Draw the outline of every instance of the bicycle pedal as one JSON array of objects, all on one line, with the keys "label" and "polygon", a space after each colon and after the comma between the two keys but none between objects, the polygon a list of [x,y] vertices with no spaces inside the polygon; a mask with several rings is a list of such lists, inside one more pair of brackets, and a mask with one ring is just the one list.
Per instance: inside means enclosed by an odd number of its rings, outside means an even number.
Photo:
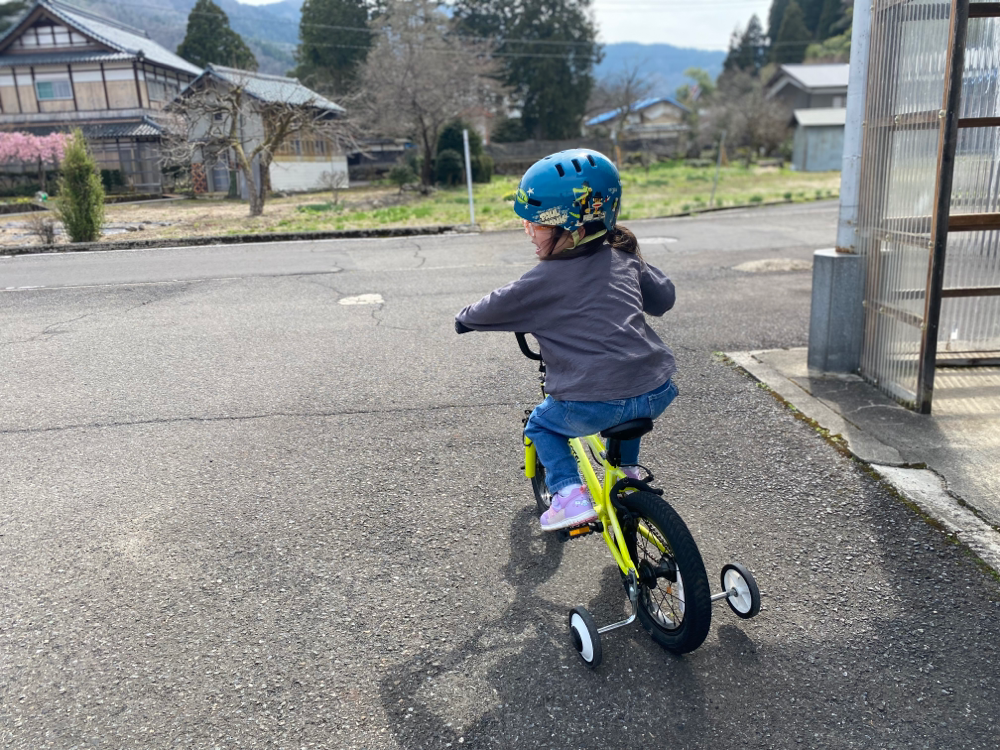
[{"label": "bicycle pedal", "polygon": [[600,521],[596,521],[583,525],[560,530],[559,534],[560,540],[564,542],[583,537],[595,532],[603,532],[603,525]]}]

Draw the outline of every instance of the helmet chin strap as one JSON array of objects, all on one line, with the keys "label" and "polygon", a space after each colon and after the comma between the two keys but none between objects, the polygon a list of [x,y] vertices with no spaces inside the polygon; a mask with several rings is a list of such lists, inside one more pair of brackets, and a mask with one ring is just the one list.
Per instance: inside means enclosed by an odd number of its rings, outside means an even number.
[{"label": "helmet chin strap", "polygon": [[568,249],[574,249],[580,245],[585,244],[595,239],[602,237],[608,232],[605,228],[593,234],[589,235],[579,236],[576,231],[572,233],[573,243]]}]

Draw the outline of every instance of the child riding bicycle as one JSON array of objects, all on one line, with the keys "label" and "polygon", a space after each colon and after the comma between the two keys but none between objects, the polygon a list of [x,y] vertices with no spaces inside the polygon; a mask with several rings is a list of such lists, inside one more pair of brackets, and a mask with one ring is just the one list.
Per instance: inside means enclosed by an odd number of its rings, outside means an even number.
[{"label": "child riding bicycle", "polygon": [[[549,531],[585,524],[597,518],[590,495],[582,482],[567,439],[595,433],[633,419],[658,417],[678,394],[672,379],[676,368],[673,354],[648,324],[644,314],[660,316],[673,307],[675,287],[663,272],[643,260],[634,233],[616,225],[623,191],[615,164],[597,151],[579,149],[559,152],[543,158],[526,171],[516,193],[514,207],[541,261],[523,276],[460,311],[456,317],[456,329],[460,334],[470,330],[531,332],[537,340],[546,365],[545,400],[531,412],[524,433],[534,444],[552,496],[551,506],[541,517],[541,529]],[[641,438],[621,443],[621,465],[637,464]],[[637,479],[637,470],[626,468],[626,473]]]}]

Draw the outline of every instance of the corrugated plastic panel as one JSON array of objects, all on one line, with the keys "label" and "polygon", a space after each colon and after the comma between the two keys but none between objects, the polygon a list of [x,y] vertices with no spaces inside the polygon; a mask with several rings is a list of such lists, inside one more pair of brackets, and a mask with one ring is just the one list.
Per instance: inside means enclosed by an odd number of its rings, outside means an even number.
[{"label": "corrugated plastic panel", "polygon": [[940,124],[936,114],[942,107],[947,66],[950,5],[933,0],[900,3],[896,0],[882,0],[874,5],[866,100],[865,135],[858,227],[858,251],[867,258],[866,328],[860,373],[893,398],[913,406],[916,395],[931,239],[930,226],[935,191]]},{"label": "corrugated plastic panel", "polygon": [[[960,129],[956,155],[951,214],[992,213],[1000,212],[1000,126]],[[1000,18],[971,18],[968,26],[960,117],[965,118],[994,118],[1000,116]],[[939,332],[939,352],[992,352],[1000,349],[1000,296],[944,297]],[[986,287],[1000,287],[1000,232],[992,231],[949,233],[945,268],[944,289]]]}]

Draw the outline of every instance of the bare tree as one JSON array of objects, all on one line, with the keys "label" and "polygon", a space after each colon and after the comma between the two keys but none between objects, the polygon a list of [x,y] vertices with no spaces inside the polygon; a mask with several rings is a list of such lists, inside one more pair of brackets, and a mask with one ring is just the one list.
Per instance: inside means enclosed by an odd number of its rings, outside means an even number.
[{"label": "bare tree", "polygon": [[766,154],[778,149],[788,136],[790,113],[786,106],[775,100],[766,98],[761,80],[741,71],[732,71],[720,77],[718,90],[712,96],[710,105],[705,108],[699,133],[704,146],[714,142],[724,129],[727,133],[727,143],[746,149],[746,163],[749,164],[754,155],[762,152]]},{"label": "bare tree", "polygon": [[437,9],[437,4],[428,0],[397,0],[390,3],[386,13],[373,20],[377,38],[359,75],[367,115],[372,126],[382,134],[413,138],[418,144],[423,155],[420,178],[424,189],[432,184],[435,152],[439,132],[446,123],[479,110],[492,107],[502,93],[498,78],[500,70],[487,45],[471,42],[453,33],[451,20]]},{"label": "bare tree", "polygon": [[650,78],[642,72],[643,68],[641,64],[625,66],[617,73],[600,80],[594,88],[588,108],[593,116],[607,112],[614,112],[615,116],[606,123],[612,141],[618,144],[622,133],[626,128],[629,115],[633,112],[636,104],[649,97],[654,87]]},{"label": "bare tree", "polygon": [[340,191],[348,186],[349,179],[347,174],[341,171],[324,171],[320,177],[323,186],[331,192],[332,200],[331,206],[339,206]]},{"label": "bare tree", "polygon": [[245,179],[249,195],[249,216],[261,216],[270,187],[270,164],[283,146],[297,140],[311,139],[322,142],[328,154],[357,149],[355,124],[347,117],[343,108],[304,88],[293,79],[270,80],[271,86],[260,86],[261,76],[248,72],[211,66],[160,117],[165,131],[160,160],[166,166],[188,167],[199,162],[207,166],[219,163],[233,163]]}]

